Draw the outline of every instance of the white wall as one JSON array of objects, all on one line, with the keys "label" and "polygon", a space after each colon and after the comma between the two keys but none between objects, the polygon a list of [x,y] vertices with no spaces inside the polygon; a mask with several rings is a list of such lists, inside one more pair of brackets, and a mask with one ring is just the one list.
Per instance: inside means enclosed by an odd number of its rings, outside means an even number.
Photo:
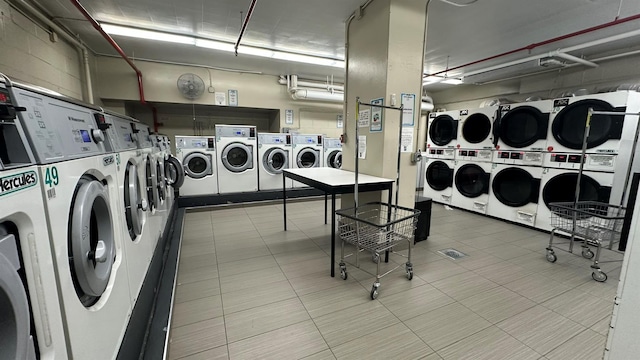
[{"label": "white wall", "polygon": [[0,71],[12,79],[44,87],[77,99],[82,99],[82,79],[79,52],[72,46],[59,37],[56,42],[52,42],[48,31],[45,27],[35,23],[10,6],[5,0],[0,2],[0,64]]}]

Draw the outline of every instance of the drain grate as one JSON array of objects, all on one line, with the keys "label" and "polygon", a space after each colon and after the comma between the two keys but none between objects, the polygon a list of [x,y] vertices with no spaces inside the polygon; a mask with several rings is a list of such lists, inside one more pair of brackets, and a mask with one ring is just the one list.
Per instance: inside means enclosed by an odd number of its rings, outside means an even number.
[{"label": "drain grate", "polygon": [[454,260],[455,260],[468,256],[468,255],[457,250],[452,248],[448,248],[448,249],[439,250],[438,253],[439,253]]}]

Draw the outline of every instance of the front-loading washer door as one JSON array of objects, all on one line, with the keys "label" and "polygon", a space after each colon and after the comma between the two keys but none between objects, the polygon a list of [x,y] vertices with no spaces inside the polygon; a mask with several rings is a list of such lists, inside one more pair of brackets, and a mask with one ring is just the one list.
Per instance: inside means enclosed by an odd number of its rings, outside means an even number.
[{"label": "front-loading washer door", "polygon": [[313,168],[319,166],[320,154],[318,150],[311,148],[303,148],[298,154],[296,158],[296,163],[298,168]]},{"label": "front-loading washer door", "polygon": [[244,144],[239,142],[233,142],[224,147],[221,155],[221,159],[224,167],[231,172],[238,173],[253,168],[253,146]]},{"label": "front-loading washer door", "polygon": [[211,154],[207,154],[200,152],[194,152],[187,155],[184,159],[184,170],[185,174],[191,178],[196,179],[200,179],[213,174],[213,160]]},{"label": "front-loading washer door", "polygon": [[156,169],[157,191],[159,203],[164,203],[166,196],[166,189],[167,185],[166,184],[164,164],[164,159],[159,157],[156,161]]},{"label": "front-loading washer door", "polygon": [[107,287],[115,259],[115,239],[112,218],[112,210],[109,204],[109,196],[107,187],[95,178],[86,175],[81,177],[76,187],[70,213],[68,244],[68,254],[70,263],[71,275],[77,295],[84,306],[88,307],[96,303]]},{"label": "front-loading washer door", "polygon": [[[552,123],[552,135],[560,144],[568,148],[577,150],[582,149],[588,109],[591,108],[595,111],[618,112],[625,112],[627,108],[615,108],[606,101],[595,99],[588,99],[575,102],[565,107],[557,114]],[[589,135],[587,139],[587,149],[589,149],[603,144],[610,139],[621,139],[624,120],[624,115],[592,115]]]},{"label": "front-loading washer door", "polygon": [[185,178],[185,173],[184,168],[181,162],[175,156],[169,155],[165,162],[165,177],[168,185],[172,186],[175,189],[179,189],[183,185]]},{"label": "front-loading washer door", "polygon": [[328,162],[328,167],[339,169],[341,168],[342,162],[342,152],[339,150],[335,150],[331,152],[327,158]]},{"label": "front-loading washer door", "polygon": [[498,127],[499,139],[507,145],[514,148],[523,148],[532,145],[537,141],[546,138],[548,125],[549,113],[543,113],[535,107],[529,106],[518,106],[507,112],[499,121]]},{"label": "front-loading washer door", "polygon": [[428,185],[434,190],[438,191],[442,191],[453,185],[453,170],[445,162],[441,161],[433,161],[427,168],[425,177]]},{"label": "front-loading washer door", "polygon": [[531,203],[537,203],[539,194],[540,180],[535,178],[526,170],[516,167],[509,167],[498,172],[494,177],[492,185],[493,193],[500,202],[511,207],[521,207]]},{"label": "front-loading washer door", "polygon": [[[576,187],[578,175],[576,172],[570,172],[557,175],[548,180],[543,188],[542,197],[543,201],[548,209],[550,203],[565,202],[573,202],[575,198]],[[611,191],[611,187],[603,186],[590,176],[584,174],[581,176],[580,187],[579,201],[591,201],[605,203],[609,202]],[[557,215],[563,216],[561,213]]]},{"label": "front-loading washer door", "polygon": [[142,190],[140,186],[140,181],[138,174],[137,165],[129,161],[126,165],[124,183],[124,198],[125,216],[129,235],[132,240],[136,240],[136,238],[142,234],[144,212],[147,208],[147,203],[143,196]]},{"label": "front-loading washer door", "polygon": [[155,162],[150,155],[148,155],[145,162],[146,185],[147,199],[149,208],[153,211],[157,208],[159,202],[157,190],[156,166]]},{"label": "front-loading washer door", "polygon": [[447,115],[439,115],[432,121],[429,127],[429,136],[431,140],[435,145],[440,146],[446,146],[452,141],[457,138],[458,121],[454,120],[451,116]]},{"label": "front-loading washer door", "polygon": [[23,283],[18,273],[20,265],[16,239],[12,234],[7,234],[0,226],[0,359],[35,359],[30,331],[30,314],[27,296]]},{"label": "front-loading washer door", "polygon": [[463,139],[472,144],[477,144],[482,142],[486,140],[489,136],[491,132],[492,126],[491,121],[488,116],[482,113],[474,113],[468,117],[463,123],[462,130]]},{"label": "front-loading washer door", "polygon": [[263,159],[263,164],[265,168],[269,173],[274,174],[282,174],[283,170],[289,168],[289,152],[285,150],[278,148],[272,148],[264,154]]},{"label": "front-loading washer door", "polygon": [[476,198],[483,194],[488,194],[489,189],[490,175],[484,171],[481,167],[475,164],[465,164],[458,169],[455,175],[455,185],[458,191],[464,196],[470,198]]}]

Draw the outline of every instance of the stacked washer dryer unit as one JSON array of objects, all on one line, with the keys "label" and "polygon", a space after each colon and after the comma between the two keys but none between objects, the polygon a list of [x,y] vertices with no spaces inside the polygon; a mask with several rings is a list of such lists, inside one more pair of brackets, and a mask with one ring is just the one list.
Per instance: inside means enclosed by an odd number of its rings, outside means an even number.
[{"label": "stacked washer dryer unit", "polygon": [[185,174],[184,183],[180,189],[180,196],[190,196],[213,195],[219,193],[218,180],[218,175],[216,161],[216,141],[215,137],[193,136],[176,136],[176,155],[183,165],[183,170]]},{"label": "stacked washer dryer unit", "polygon": [[[29,87],[15,84],[11,88],[12,96],[18,106],[24,107],[19,116],[37,162],[49,232],[59,298],[61,302],[65,334],[70,358],[79,359],[112,359],[116,357],[128,323],[132,307],[120,221],[118,214],[120,210],[116,155],[106,151],[104,130],[108,127],[100,109]],[[55,296],[49,293],[46,297]]]},{"label": "stacked washer dryer unit", "polygon": [[[570,202],[575,200],[575,191],[580,163],[582,159],[582,147],[586,117],[589,108],[599,111],[636,113],[640,112],[640,93],[625,91],[579,96],[555,100],[548,134],[547,151],[544,158],[544,167],[538,211],[539,217],[536,227],[548,231],[552,229],[550,222],[551,212],[548,204],[555,202]],[[638,116],[593,115],[585,154],[584,165],[580,186],[579,201],[595,201],[617,205],[624,204],[622,197],[629,165],[632,160],[635,137],[638,130]]]},{"label": "stacked washer dryer unit", "polygon": [[0,144],[0,196],[0,320],[2,336],[0,336],[0,359],[70,359],[65,338],[65,330],[56,282],[55,267],[49,241],[49,235],[38,169],[33,163],[33,156],[22,130],[20,123],[16,121],[15,108],[4,82],[0,82]]},{"label": "stacked washer dryer unit", "polygon": [[438,112],[429,114],[427,138],[427,148],[424,175],[425,179],[424,184],[423,196],[431,198],[435,202],[450,205],[452,204],[453,188],[453,177],[455,165],[455,155],[457,143],[457,137],[460,115],[460,111],[448,111],[446,112]]},{"label": "stacked washer dryer unit", "polygon": [[324,152],[324,166],[332,168],[341,169],[342,165],[342,144],[339,138],[331,138],[325,137],[323,146]]},{"label": "stacked washer dryer unit", "polygon": [[454,177],[453,200],[452,205],[468,210],[485,214],[487,213],[493,152],[493,139],[492,132],[493,124],[498,108],[497,106],[488,106],[483,108],[460,111],[460,118]]},{"label": "stacked washer dryer unit", "polygon": [[[259,172],[259,190],[266,190],[282,189],[283,185],[283,170],[291,168],[292,152],[292,139],[290,134],[270,133],[258,133],[258,146]],[[285,187],[289,188],[293,187],[293,181],[287,177]]]},{"label": "stacked washer dryer unit", "polygon": [[[325,136],[318,134],[298,134],[292,135],[293,145],[292,168],[311,168],[324,167],[323,138]],[[304,187],[308,186],[294,180],[293,187]]]},{"label": "stacked washer dryer unit", "polygon": [[493,131],[496,148],[493,155],[490,195],[487,215],[535,227],[542,170],[543,152],[546,148],[547,131],[549,120],[549,116],[553,106],[553,100],[543,100],[516,104],[501,105],[497,114]]},{"label": "stacked washer dryer unit", "polygon": [[256,127],[252,126],[222,125],[215,125],[217,148],[218,188],[221,194],[228,193],[249,192],[258,190],[258,167],[257,134]]}]

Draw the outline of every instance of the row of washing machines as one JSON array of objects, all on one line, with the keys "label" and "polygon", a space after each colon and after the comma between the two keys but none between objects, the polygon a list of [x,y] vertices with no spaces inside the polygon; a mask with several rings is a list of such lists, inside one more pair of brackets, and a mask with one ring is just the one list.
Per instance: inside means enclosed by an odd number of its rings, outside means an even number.
[{"label": "row of washing machines", "polygon": [[174,189],[182,182],[180,162],[171,156],[168,137],[152,135],[148,127],[133,119],[73,100],[40,88],[13,83],[3,75],[0,81],[0,328],[0,359],[115,359],[156,247],[162,235],[174,204]]},{"label": "row of washing machines", "polygon": [[[180,191],[180,196],[195,196],[247,192],[254,192],[260,190],[283,189],[283,170],[289,169],[325,167],[341,168],[342,160],[342,146],[340,139],[314,134],[258,133],[255,126],[215,125],[215,136],[175,136],[176,156],[183,164],[185,175],[185,181]],[[306,186],[287,178],[286,188]]]},{"label": "row of washing machines", "polygon": [[[627,201],[629,170],[638,167],[633,160],[637,152],[638,114],[640,110],[640,93],[629,91],[618,91],[550,100],[541,100],[497,106],[431,113],[428,122],[428,137],[424,175],[424,196],[432,197],[433,201],[546,230],[551,231],[549,203],[574,201],[580,165],[584,163],[580,187],[580,201],[595,201],[618,205]],[[592,115],[584,159],[582,151],[588,108],[598,111],[617,112],[621,115]]]}]

